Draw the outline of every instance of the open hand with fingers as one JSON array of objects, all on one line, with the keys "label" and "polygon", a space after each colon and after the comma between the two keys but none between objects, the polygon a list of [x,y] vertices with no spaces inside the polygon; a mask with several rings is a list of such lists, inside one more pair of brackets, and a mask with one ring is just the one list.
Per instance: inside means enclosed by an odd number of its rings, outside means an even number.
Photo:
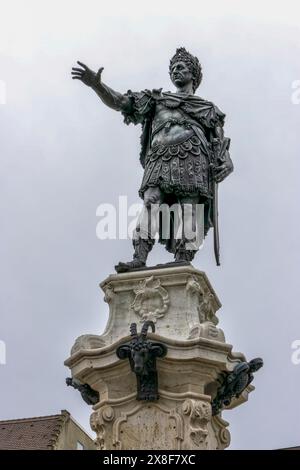
[{"label": "open hand with fingers", "polygon": [[96,73],[90,69],[86,65],[79,61],[77,61],[77,64],[81,67],[73,67],[72,70],[72,79],[76,79],[80,80],[86,85],[90,87],[101,84],[101,75],[104,68],[102,67],[99,69],[97,73]]}]

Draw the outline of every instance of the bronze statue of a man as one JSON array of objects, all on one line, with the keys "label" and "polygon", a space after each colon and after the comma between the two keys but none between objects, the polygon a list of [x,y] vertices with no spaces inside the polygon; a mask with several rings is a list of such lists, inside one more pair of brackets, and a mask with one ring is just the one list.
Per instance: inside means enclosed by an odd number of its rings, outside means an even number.
[{"label": "bronze statue of a man", "polygon": [[[223,128],[225,115],[212,103],[194,95],[203,78],[200,62],[184,48],[178,48],[170,62],[169,71],[171,79],[176,88],[176,93],[164,92],[160,89],[150,91],[119,93],[113,90],[103,83],[101,79],[103,67],[96,73],[79,61],[79,66],[72,69],[73,78],[78,79],[93,89],[105,104],[111,108],[122,112],[126,123],[142,124],[140,161],[144,169],[144,176],[139,192],[144,202],[142,217],[151,210],[152,226],[138,223],[133,239],[134,251],[133,260],[127,263],[119,263],[116,269],[120,272],[145,266],[147,257],[155,242],[154,233],[160,230],[158,211],[161,204],[179,204],[185,213],[185,220],[194,218],[196,204],[202,204],[204,208],[204,235],[213,225],[215,234],[215,252],[218,265],[219,257],[217,225],[217,184],[222,181],[233,171],[233,165],[228,151],[230,140],[224,137]],[[159,238],[173,254],[176,262],[191,261],[198,248],[190,245],[191,239],[186,239],[184,229],[181,237]]]}]

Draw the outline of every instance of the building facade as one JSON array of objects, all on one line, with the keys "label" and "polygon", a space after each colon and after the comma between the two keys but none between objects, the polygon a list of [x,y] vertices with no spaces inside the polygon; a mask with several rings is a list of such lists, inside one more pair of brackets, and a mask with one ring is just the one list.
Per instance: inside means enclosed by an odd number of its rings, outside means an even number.
[{"label": "building facade", "polygon": [[72,417],[68,411],[62,410],[60,414],[55,415],[38,417],[8,420],[0,421],[0,450],[96,450],[94,441]]}]

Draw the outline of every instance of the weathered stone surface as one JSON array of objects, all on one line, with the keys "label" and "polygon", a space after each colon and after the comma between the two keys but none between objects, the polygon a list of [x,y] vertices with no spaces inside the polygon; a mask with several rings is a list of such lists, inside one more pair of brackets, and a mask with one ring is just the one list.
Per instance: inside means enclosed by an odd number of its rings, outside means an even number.
[{"label": "weathered stone surface", "polygon": [[96,444],[100,450],[116,450],[133,449],[162,450],[166,449],[183,450],[203,450],[222,449],[229,445],[230,435],[227,429],[228,423],[219,418],[212,418],[209,397],[199,394],[196,399],[177,397],[163,393],[159,402],[153,403],[136,402],[133,398],[127,397],[126,401],[115,402],[113,407],[106,404],[100,406],[91,416],[91,427],[97,434]]},{"label": "weathered stone surface", "polygon": [[82,335],[76,339],[76,340],[71,350],[71,355],[83,349],[96,349],[105,346],[105,342],[103,341],[99,335],[85,334],[87,335]]},{"label": "weathered stone surface", "polygon": [[109,306],[109,318],[107,327],[101,338],[108,344],[128,335],[129,327],[132,322],[142,323],[147,320],[153,320],[160,335],[168,338],[185,340],[190,338],[205,337],[225,342],[224,333],[216,327],[218,320],[215,313],[221,306],[219,301],[205,274],[190,266],[175,267],[111,275],[100,285],[105,293],[105,300]]},{"label": "weathered stone surface", "polygon": [[[221,305],[205,274],[189,266],[148,270],[109,276],[101,285],[105,293],[105,299],[109,306],[109,320],[103,335],[83,335],[76,341],[69,359],[64,363],[72,370],[72,376],[99,392],[100,400],[93,408],[91,427],[97,434],[97,447],[101,449],[222,449],[229,445],[230,435],[227,429],[228,424],[220,415],[212,416],[211,401],[216,395],[221,374],[232,371],[237,363],[246,360],[242,354],[232,352],[232,346],[226,343],[223,332],[217,326],[216,312]],[[128,360],[120,360],[116,354],[117,347],[130,340],[129,325],[133,322],[142,324],[146,319],[155,322],[156,333],[147,333],[150,339],[164,344],[167,348],[167,357],[157,359],[159,401],[153,402],[137,401],[136,376],[132,371]],[[238,399],[231,402],[230,409],[247,400],[249,392],[254,388],[250,385]]]}]

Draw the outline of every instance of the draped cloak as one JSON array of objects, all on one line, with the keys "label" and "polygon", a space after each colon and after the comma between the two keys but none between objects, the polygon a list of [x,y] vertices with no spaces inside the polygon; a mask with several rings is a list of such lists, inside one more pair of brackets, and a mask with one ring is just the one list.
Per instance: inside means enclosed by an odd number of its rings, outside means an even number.
[{"label": "draped cloak", "polygon": [[[142,124],[140,161],[145,171],[143,181],[139,193],[142,198],[147,187],[160,186],[165,196],[165,201],[170,205],[178,201],[178,196],[188,196],[195,193],[199,194],[199,203],[204,203],[204,231],[205,235],[213,224],[214,216],[213,211],[215,210],[212,203],[214,183],[212,169],[222,163],[213,143],[215,139],[215,127],[223,127],[225,114],[213,103],[193,95],[185,95],[163,91],[159,90],[145,90],[141,92],[133,92],[129,90],[126,95],[130,100],[129,108],[122,112],[126,124]],[[151,144],[156,105],[158,102],[170,110],[174,109],[181,114],[183,125],[193,130],[193,136],[185,143],[165,146],[161,145],[160,148],[153,148]],[[160,236],[160,242],[165,244],[169,251],[174,252],[174,240],[163,240]],[[180,173],[184,166],[187,178],[180,179]],[[174,171],[171,175],[171,166]],[[168,180],[164,177],[168,174]]]}]

